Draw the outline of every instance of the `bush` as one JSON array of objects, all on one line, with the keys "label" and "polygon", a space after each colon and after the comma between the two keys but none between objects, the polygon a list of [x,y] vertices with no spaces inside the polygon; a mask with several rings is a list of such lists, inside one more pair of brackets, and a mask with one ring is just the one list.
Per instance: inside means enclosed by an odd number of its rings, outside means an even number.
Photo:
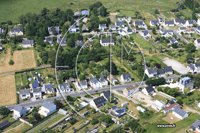
[{"label": "bush", "polygon": [[14,63],[13,59],[12,61],[11,59],[9,62],[9,65],[13,65]]},{"label": "bush", "polygon": [[8,20],[7,23],[8,25],[12,25],[12,21],[10,20]]}]

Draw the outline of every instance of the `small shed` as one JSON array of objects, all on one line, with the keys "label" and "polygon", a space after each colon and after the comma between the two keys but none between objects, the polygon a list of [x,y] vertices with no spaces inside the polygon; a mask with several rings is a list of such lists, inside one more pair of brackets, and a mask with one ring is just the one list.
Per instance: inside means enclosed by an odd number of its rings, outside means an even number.
[{"label": "small shed", "polygon": [[65,115],[68,113],[68,112],[62,109],[59,109],[58,113]]}]

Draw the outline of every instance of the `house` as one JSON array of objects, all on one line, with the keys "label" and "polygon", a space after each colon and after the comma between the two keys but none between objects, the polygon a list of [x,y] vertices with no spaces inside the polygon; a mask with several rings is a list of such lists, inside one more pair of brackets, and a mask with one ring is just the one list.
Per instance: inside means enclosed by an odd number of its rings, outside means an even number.
[{"label": "house", "polygon": [[39,108],[39,112],[38,112],[40,115],[47,116],[51,113],[55,111],[56,109],[56,105],[53,104],[46,101],[45,101],[41,104],[43,105]]},{"label": "house", "polygon": [[1,44],[0,46],[0,50],[3,50],[3,46]]},{"label": "house", "polygon": [[33,94],[33,97],[37,98],[38,97],[42,97],[42,90],[41,92],[42,88],[38,87],[38,88],[32,90]]},{"label": "house", "polygon": [[179,45],[179,42],[173,37],[170,41],[171,44],[175,44]]},{"label": "house", "polygon": [[196,130],[196,133],[199,133],[200,131],[200,121],[197,119],[190,128],[190,130],[195,132]]},{"label": "house", "polygon": [[124,27],[125,26],[124,21],[116,21],[115,24],[116,27]]},{"label": "house", "polygon": [[67,115],[68,112],[62,109],[59,109],[58,113],[63,115]]},{"label": "house", "polygon": [[185,26],[188,26],[193,27],[191,26],[196,25],[196,21],[194,20],[188,20],[185,22]]},{"label": "house", "polygon": [[70,28],[69,32],[71,33],[75,33],[79,31],[78,30],[76,26],[77,25],[73,25],[69,26]]},{"label": "house", "polygon": [[73,90],[70,85],[69,83],[64,83],[59,85],[59,90],[61,93],[65,92],[69,92]]},{"label": "house", "polygon": [[87,23],[87,22],[89,19],[90,18],[84,17],[82,20],[82,22]]},{"label": "house", "polygon": [[161,29],[160,30],[161,35],[168,33],[168,34],[172,34],[173,36],[173,30],[169,30]]},{"label": "house", "polygon": [[200,48],[200,39],[196,39],[194,42],[194,46],[195,45],[197,49]]},{"label": "house", "polygon": [[53,38],[51,37],[45,37],[45,38],[44,42],[48,42],[52,47],[54,43],[53,42]]},{"label": "house", "polygon": [[75,12],[74,11],[74,16],[77,17],[81,15],[81,12],[79,11]]},{"label": "house", "polygon": [[126,36],[127,34],[127,32],[125,30],[121,29],[119,29],[118,33],[122,36]]},{"label": "house", "polygon": [[101,45],[104,46],[108,46],[110,44],[111,45],[115,45],[114,39],[101,39],[100,42]]},{"label": "house", "polygon": [[84,79],[83,81],[80,81],[76,82],[76,84],[79,90],[88,88],[87,83]]},{"label": "house", "polygon": [[115,85],[115,82],[118,82],[117,78],[112,75],[108,75],[107,78],[108,81],[114,85]]},{"label": "house", "polygon": [[84,10],[82,11],[81,12],[82,16],[86,15],[89,16],[90,14],[88,10]]},{"label": "house", "polygon": [[98,81],[96,77],[94,77],[94,78],[90,80],[90,85],[94,88],[101,88],[102,86],[102,84]]},{"label": "house", "polygon": [[178,19],[174,19],[174,24],[177,25],[184,25],[185,24],[184,20],[177,18]]},{"label": "house", "polygon": [[107,28],[106,24],[99,24],[99,30],[102,30],[107,29]]},{"label": "house", "polygon": [[59,26],[55,26],[55,28],[53,25],[52,27],[48,27],[48,31],[50,35],[55,34],[59,34]]},{"label": "house", "polygon": [[188,87],[190,87],[190,89],[193,89],[194,83],[193,79],[192,81],[190,77],[184,77],[182,78],[178,78],[177,82],[177,86],[178,85],[182,92],[184,92],[184,88],[185,89]]},{"label": "house", "polygon": [[4,29],[0,28],[0,34],[4,34]]},{"label": "house", "polygon": [[157,72],[157,76],[160,77],[164,77],[165,76],[165,72],[164,69],[158,69]]},{"label": "house", "polygon": [[137,84],[133,84],[135,85],[131,85],[123,89],[123,95],[125,96],[129,96],[139,91],[139,85]]},{"label": "house", "polygon": [[166,38],[174,36],[173,35],[173,33],[169,32],[165,32],[165,33],[161,35],[161,36]]},{"label": "house", "polygon": [[157,76],[157,69],[155,68],[149,68],[145,70],[145,75],[146,73],[148,77],[152,77]]},{"label": "house", "polygon": [[171,66],[166,66],[168,67],[163,67],[163,68],[165,72],[165,74],[173,74],[173,70]]},{"label": "house", "polygon": [[121,107],[124,107],[128,105],[130,103],[127,102],[125,102],[121,104]]},{"label": "house", "polygon": [[38,80],[35,80],[33,84],[32,82],[32,88],[36,88],[40,86],[39,85]]},{"label": "house", "polygon": [[196,33],[199,34],[200,34],[200,27],[199,25],[196,29]]},{"label": "house", "polygon": [[17,28],[12,28],[9,33],[10,38],[11,37],[23,35],[23,27],[15,27]]},{"label": "house", "polygon": [[179,104],[175,103],[173,104],[172,104],[164,109],[163,112],[163,113],[167,113],[174,109],[177,105],[178,107],[178,105]]},{"label": "house", "polygon": [[142,89],[142,92],[146,95],[152,95],[155,91],[155,90],[152,86],[151,84],[150,86],[148,86]]},{"label": "house", "polygon": [[141,21],[134,21],[134,26],[138,26],[138,28],[146,28],[146,26],[144,22],[140,20]]},{"label": "house", "polygon": [[99,80],[99,81],[102,85],[103,86],[107,86],[108,84],[108,82],[102,75]]},{"label": "house", "polygon": [[34,41],[32,40],[23,40],[22,43],[22,47],[25,48],[33,47]]},{"label": "house", "polygon": [[160,24],[159,25],[159,20],[151,20],[150,22],[150,26],[159,26]]},{"label": "house", "polygon": [[146,111],[145,109],[139,106],[137,106],[137,110],[143,113]]},{"label": "house", "polygon": [[187,34],[191,33],[195,33],[197,31],[193,28],[188,28],[185,33],[189,33]]},{"label": "house", "polygon": [[195,63],[194,65],[195,71],[200,71],[200,63]]},{"label": "house", "polygon": [[61,46],[67,46],[66,42],[66,38],[57,38],[57,43]]},{"label": "house", "polygon": [[189,64],[191,65],[187,65],[187,68],[189,72],[194,72],[195,70],[194,64]]},{"label": "house", "polygon": [[165,21],[164,24],[164,26],[175,26],[174,21]]},{"label": "house", "polygon": [[134,32],[130,29],[128,29],[127,32],[128,34],[132,34]]},{"label": "house", "polygon": [[112,111],[113,112],[115,116],[120,117],[126,114],[126,112],[122,109],[119,109]]},{"label": "house", "polygon": [[30,89],[22,89],[24,90],[20,90],[20,95],[22,99],[27,99],[31,98],[30,91]]},{"label": "house", "polygon": [[162,24],[164,21],[162,18],[158,18],[159,23]]},{"label": "house", "polygon": [[127,74],[123,74],[120,76],[120,80],[124,83],[133,81],[132,80],[132,78],[130,74],[130,73],[125,73]]},{"label": "house", "polygon": [[149,30],[145,30],[141,32],[140,31],[140,35],[143,37],[147,38],[151,38],[151,36],[148,31]]},{"label": "house", "polygon": [[179,27],[178,30],[181,34],[181,32],[185,33],[186,31],[186,27]]},{"label": "house", "polygon": [[174,106],[174,109],[172,113],[174,115],[178,118],[180,119],[184,119],[188,117],[188,113],[187,113],[183,110],[176,106],[175,108]]},{"label": "house", "polygon": [[115,31],[116,31],[116,26],[114,25],[110,25],[109,28],[110,30]]},{"label": "house", "polygon": [[81,40],[77,40],[79,41],[75,41],[75,47],[79,46],[80,45],[82,47],[86,47],[85,44],[86,43]]},{"label": "house", "polygon": [[88,32],[89,30],[85,24],[83,24],[82,29],[83,32]]},{"label": "house", "polygon": [[27,113],[27,109],[26,108],[19,105],[15,105],[14,109],[13,110],[13,116],[14,118],[18,118]]},{"label": "house", "polygon": [[109,91],[111,90],[109,90],[105,91],[105,92],[100,94],[100,96],[103,96],[107,101],[111,99],[109,98],[112,97],[114,98],[114,95]]},{"label": "house", "polygon": [[161,101],[156,100],[152,105],[152,108],[159,111],[163,108],[165,107],[165,103]]},{"label": "house", "polygon": [[55,92],[54,88],[54,84],[43,84],[42,89],[42,91],[48,94],[51,94]]},{"label": "house", "polygon": [[11,125],[11,123],[7,120],[3,120],[5,121],[0,122],[0,132],[7,127]]},{"label": "house", "polygon": [[101,97],[98,97],[90,101],[90,105],[95,108],[97,108],[105,104],[107,101],[103,96],[99,96]]}]

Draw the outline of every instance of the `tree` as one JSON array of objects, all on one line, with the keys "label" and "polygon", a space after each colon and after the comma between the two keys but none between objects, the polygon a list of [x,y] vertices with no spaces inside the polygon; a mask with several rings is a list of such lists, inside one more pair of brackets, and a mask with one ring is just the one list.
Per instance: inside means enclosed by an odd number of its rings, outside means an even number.
[{"label": "tree", "polygon": [[34,117],[30,116],[28,119],[29,123],[33,123],[34,121]]},{"label": "tree", "polygon": [[188,45],[187,43],[185,50],[189,53],[195,52],[196,48],[194,44],[193,43],[189,43]]},{"label": "tree", "polygon": [[10,112],[11,111],[7,108],[3,106],[1,107],[0,108],[0,115],[5,116],[7,116]]},{"label": "tree", "polygon": [[200,81],[199,83],[200,79],[200,74],[198,74],[198,75],[194,77],[194,87],[197,88],[195,87],[199,88],[200,86]]},{"label": "tree", "polygon": [[151,55],[152,51],[152,48],[149,48],[149,52]]},{"label": "tree", "polygon": [[11,59],[9,62],[9,65],[13,65],[14,63],[13,59],[12,61]]},{"label": "tree", "polygon": [[111,22],[110,18],[107,18],[107,22],[110,26]]},{"label": "tree", "polygon": [[196,12],[194,10],[192,13],[192,19],[197,21],[197,19]]},{"label": "tree", "polygon": [[108,78],[107,77],[109,74],[108,70],[104,70],[101,72],[101,76],[103,76],[104,78]]},{"label": "tree", "polygon": [[172,46],[174,48],[178,48],[178,47],[177,43],[173,43]]},{"label": "tree", "polygon": [[97,124],[99,122],[98,119],[94,118],[93,117],[91,121],[90,119],[90,123],[93,125]]},{"label": "tree", "polygon": [[73,101],[73,98],[71,96],[67,96],[66,100],[69,101]]},{"label": "tree", "polygon": [[179,2],[178,5],[177,9],[180,10],[181,10],[185,9],[185,5],[184,2]]},{"label": "tree", "polygon": [[159,14],[159,12],[157,8],[155,10],[155,14]]},{"label": "tree", "polygon": [[[118,75],[118,72],[116,64],[112,61],[111,62],[112,66],[111,69],[111,73],[114,75]],[[105,69],[109,71],[110,73],[110,60],[108,60],[105,65]]]},{"label": "tree", "polygon": [[93,107],[92,112],[93,114],[97,112],[96,111]]},{"label": "tree", "polygon": [[178,99],[176,103],[180,104],[181,106],[183,103],[183,102],[180,98],[179,101]]},{"label": "tree", "polygon": [[152,32],[155,36],[156,34],[156,29],[154,28],[152,28]]},{"label": "tree", "polygon": [[8,20],[7,23],[8,25],[12,25],[12,21],[10,20]]},{"label": "tree", "polygon": [[89,20],[86,24],[86,26],[91,32],[92,26],[91,21],[90,23]]}]

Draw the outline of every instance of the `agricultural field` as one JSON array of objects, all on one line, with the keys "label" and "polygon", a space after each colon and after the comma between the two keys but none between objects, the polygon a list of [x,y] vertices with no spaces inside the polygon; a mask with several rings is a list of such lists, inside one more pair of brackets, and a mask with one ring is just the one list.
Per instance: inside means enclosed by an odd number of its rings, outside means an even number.
[{"label": "agricultural field", "polygon": [[15,78],[13,74],[12,75],[8,75],[0,76],[0,106],[2,106],[14,104],[16,103],[16,91],[15,82]]},{"label": "agricultural field", "polygon": [[[11,55],[10,49],[7,49],[6,54],[2,57],[0,59],[0,73],[4,73],[9,72],[17,71],[25,69],[33,68],[37,66],[36,65],[34,57],[34,51],[32,50],[28,50],[14,51],[13,55]],[[9,65],[9,61],[12,60],[14,61],[14,64],[13,65]]]},{"label": "agricultural field", "polygon": [[[95,0],[85,0],[84,2],[81,0],[60,0],[56,1],[52,0],[42,0],[44,1],[36,0],[35,1],[29,0],[17,0],[19,1],[11,0],[7,0],[5,1],[1,1],[0,4],[1,11],[0,12],[0,16],[2,23],[3,21],[12,20],[13,22],[17,22],[20,15],[23,15],[29,12],[34,13],[39,13],[43,8],[54,9],[58,8],[63,9],[71,9],[75,10],[88,9],[91,4],[97,1]],[[134,16],[134,11],[138,11],[142,13],[140,14],[150,19],[151,18],[152,19],[154,12],[155,8],[157,8],[162,14],[163,15],[167,17],[172,17],[174,16],[170,13],[169,15],[167,11],[177,7],[176,2],[180,2],[182,0],[158,0],[160,1],[154,0],[148,0],[150,1],[142,0],[138,1],[136,0],[132,1],[126,0],[108,0],[101,0],[102,4],[111,12],[115,12],[118,10],[120,14],[128,16]]]}]

